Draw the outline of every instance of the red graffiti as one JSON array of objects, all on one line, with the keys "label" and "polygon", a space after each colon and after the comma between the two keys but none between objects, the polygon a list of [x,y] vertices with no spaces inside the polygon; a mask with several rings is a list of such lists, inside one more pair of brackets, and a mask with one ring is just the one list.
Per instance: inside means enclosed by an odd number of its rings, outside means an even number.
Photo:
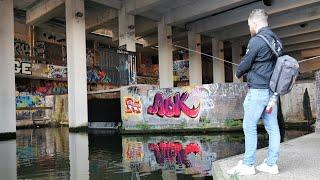
[{"label": "red graffiti", "polygon": [[149,150],[154,152],[155,157],[158,164],[162,165],[166,162],[174,162],[179,165],[184,164],[188,167],[191,165],[187,159],[187,155],[192,153],[197,154],[201,153],[201,149],[199,145],[195,143],[190,143],[183,148],[182,144],[179,142],[161,142],[156,144],[154,143],[148,145]]},{"label": "red graffiti", "polygon": [[134,113],[138,114],[141,113],[141,104],[139,100],[135,100],[132,98],[126,98],[125,100],[126,108],[125,112],[128,113]]},{"label": "red graffiti", "polygon": [[181,111],[188,116],[192,118],[194,118],[198,116],[200,108],[200,104],[195,108],[196,107],[189,108],[185,103],[185,102],[189,96],[190,95],[186,92],[185,92],[180,95],[180,93],[175,93],[174,97],[170,96],[166,99],[164,99],[164,97],[162,93],[156,93],[154,100],[153,105],[148,107],[147,112],[149,114],[156,114],[161,117],[165,116],[168,117],[180,117]]}]

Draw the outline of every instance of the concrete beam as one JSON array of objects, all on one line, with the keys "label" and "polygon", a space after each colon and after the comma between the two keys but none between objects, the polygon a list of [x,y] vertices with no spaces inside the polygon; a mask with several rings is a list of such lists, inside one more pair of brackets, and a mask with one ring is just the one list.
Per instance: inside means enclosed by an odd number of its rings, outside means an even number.
[{"label": "concrete beam", "polygon": [[182,23],[194,20],[201,17],[220,12],[227,9],[240,5],[246,1],[242,0],[227,0],[229,1],[221,0],[198,0],[193,3],[190,3],[182,7],[179,7],[170,11],[164,15],[166,25],[167,24],[171,24]]},{"label": "concrete beam", "polygon": [[90,0],[92,1],[106,6],[116,9],[120,9],[121,5],[122,4],[120,0]]},{"label": "concrete beam", "polygon": [[154,8],[155,8],[162,3],[164,2],[160,0],[128,0],[125,4],[126,8],[126,12],[130,14],[135,15],[141,14],[145,12]]},{"label": "concrete beam", "polygon": [[303,43],[287,46],[285,48],[285,52],[289,52],[303,50],[316,48],[320,47],[320,40],[316,40],[318,41],[315,41]]},{"label": "concrete beam", "polygon": [[[272,6],[265,6],[262,1],[254,3],[241,7],[235,9],[230,11],[213,16],[207,18],[202,20],[197,21],[191,24],[191,29],[197,33],[204,32],[212,30],[217,29],[231,25],[238,24],[236,23],[246,22],[249,15],[252,10],[258,8],[262,8],[266,10],[269,14],[270,15],[286,11],[292,9],[308,5],[313,4],[316,2],[320,2],[320,0],[303,0],[305,1],[297,0],[283,0],[279,1],[273,1]],[[291,21],[295,19],[287,15],[287,20],[289,17]]]},{"label": "concrete beam", "polygon": [[291,37],[285,38],[282,39],[283,43],[285,46],[288,45],[292,45],[302,43],[313,41],[320,40],[320,31],[315,32],[306,34],[304,34],[300,35]]},{"label": "concrete beam", "polygon": [[109,10],[102,9],[98,9],[100,10],[91,11],[87,13],[86,14],[86,32],[89,33],[96,30],[101,28],[105,26],[110,22],[116,20],[118,16],[118,11],[113,9],[107,9]]},{"label": "concrete beam", "polygon": [[[272,29],[282,28],[288,26],[295,25],[311,21],[320,19],[320,2],[315,4],[295,9],[292,9],[283,13],[274,14],[269,16],[269,24]],[[223,40],[227,39],[231,39],[239,37],[246,35],[249,35],[249,29],[246,21],[232,26],[229,28],[224,28],[220,30],[213,32],[211,35],[218,38]],[[214,24],[216,23],[211,23]]]},{"label": "concrete beam", "polygon": [[65,0],[45,0],[41,1],[34,6],[27,10],[26,15],[26,24],[30,25],[34,25],[42,23],[49,20],[59,14],[64,11],[64,8]]}]

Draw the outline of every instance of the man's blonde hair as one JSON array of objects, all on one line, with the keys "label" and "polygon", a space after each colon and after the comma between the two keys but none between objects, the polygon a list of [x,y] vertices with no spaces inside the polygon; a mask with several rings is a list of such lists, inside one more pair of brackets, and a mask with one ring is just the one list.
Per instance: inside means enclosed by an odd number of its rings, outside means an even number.
[{"label": "man's blonde hair", "polygon": [[254,9],[250,14],[248,19],[249,21],[257,23],[262,24],[268,25],[268,13],[263,9]]}]

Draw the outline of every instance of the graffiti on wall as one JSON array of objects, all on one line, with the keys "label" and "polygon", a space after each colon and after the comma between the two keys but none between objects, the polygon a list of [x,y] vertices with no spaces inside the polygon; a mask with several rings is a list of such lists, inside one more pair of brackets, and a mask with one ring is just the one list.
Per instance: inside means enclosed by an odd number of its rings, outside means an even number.
[{"label": "graffiti on wall", "polygon": [[87,70],[87,81],[91,83],[110,83],[111,81],[111,80],[107,75],[106,71],[105,71],[99,67],[97,66],[93,67],[88,67]]},{"label": "graffiti on wall", "polygon": [[15,60],[15,73],[18,74],[28,75],[32,75],[32,64],[28,62],[22,62],[18,60]]},{"label": "graffiti on wall", "polygon": [[37,87],[36,92],[37,94],[44,95],[53,95],[66,94],[68,91],[67,82],[48,82],[43,86],[41,86]]},{"label": "graffiti on wall", "polygon": [[18,56],[29,56],[30,54],[30,45],[28,43],[24,41],[19,39],[15,39],[14,42],[15,55]]},{"label": "graffiti on wall", "polygon": [[126,109],[125,108],[125,113],[134,114],[139,114],[142,112],[142,108],[141,101],[139,99],[131,98],[133,97],[128,97],[123,101],[125,101]]},{"label": "graffiti on wall", "polygon": [[61,66],[52,65],[48,65],[48,78],[67,78],[67,67]]},{"label": "graffiti on wall", "polygon": [[16,107],[20,108],[27,107],[44,107],[45,105],[45,100],[44,96],[36,95],[19,95],[21,96],[16,96]]},{"label": "graffiti on wall", "polygon": [[180,95],[178,91],[174,96],[170,95],[168,98],[164,98],[164,95],[160,92],[154,96],[154,100],[153,105],[149,106],[147,110],[148,114],[156,114],[161,117],[165,116],[168,117],[180,117],[181,112],[182,112],[189,117],[194,118],[198,116],[200,109],[200,104],[196,105],[193,105],[191,108],[186,105],[185,102],[188,98],[189,97],[189,93],[188,92],[184,92]]},{"label": "graffiti on wall", "polygon": [[177,81],[188,81],[189,79],[189,61],[187,60],[178,60],[173,62],[173,70],[174,80]]}]

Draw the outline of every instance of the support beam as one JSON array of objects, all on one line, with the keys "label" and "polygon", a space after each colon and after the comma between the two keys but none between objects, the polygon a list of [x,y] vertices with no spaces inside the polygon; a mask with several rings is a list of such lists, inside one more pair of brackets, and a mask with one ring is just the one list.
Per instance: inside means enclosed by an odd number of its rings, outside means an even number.
[{"label": "support beam", "polygon": [[173,87],[173,56],[172,51],[173,53],[173,47],[169,44],[172,44],[172,27],[167,25],[164,23],[164,19],[162,19],[158,24],[158,44],[159,46],[158,50],[159,56],[159,74],[160,88],[169,88]]},{"label": "support beam", "polygon": [[[197,33],[204,32],[221,28],[231,25],[246,22],[248,17],[250,13],[253,9],[261,8],[264,9],[271,15],[282,12],[292,9],[308,5],[312,5],[316,2],[320,2],[320,0],[303,0],[305,1],[297,0],[282,0],[280,1],[273,1],[272,6],[265,6],[262,1],[257,2],[244,6],[231,10],[230,11],[213,16],[209,17],[205,19],[201,20],[195,22],[190,25],[192,30]],[[291,16],[287,16],[287,19],[294,20]]]},{"label": "support beam", "polygon": [[[201,54],[191,51],[189,51],[189,84],[192,85],[202,85],[202,67]],[[200,34],[196,34],[190,31],[188,33],[188,48],[194,50],[198,52],[201,52],[201,36]]]},{"label": "support beam", "polygon": [[172,24],[183,23],[191,21],[201,17],[220,12],[224,10],[230,9],[246,2],[243,0],[227,0],[229,1],[221,0],[214,1],[212,0],[196,0],[198,1],[194,1],[194,3],[190,3],[184,6],[173,9],[164,15],[166,25],[167,24]]},{"label": "support beam", "polygon": [[160,0],[128,0],[125,5],[126,11],[126,12],[130,14],[135,15],[141,14],[154,8],[155,8],[162,3],[164,2]]},{"label": "support beam", "polygon": [[15,90],[15,82],[14,61],[15,57],[14,52],[14,23],[13,0],[2,0],[0,3],[0,21],[2,25],[0,27],[0,60],[1,64],[0,69],[0,84],[2,85],[0,89],[0,112],[1,116],[0,121],[1,124],[0,129],[0,137],[2,133],[10,133],[15,134],[16,130],[16,113]]},{"label": "support beam", "polygon": [[318,41],[315,41],[303,43],[287,46],[285,46],[285,52],[289,52],[303,50],[316,48],[320,47],[320,40],[316,40]]},{"label": "support beam", "polygon": [[[272,29],[274,29],[283,28],[288,26],[295,25],[311,21],[320,19],[320,3],[316,3],[316,4],[309,5],[304,7],[289,10],[285,12],[272,15],[269,16],[269,24]],[[243,36],[248,35],[250,34],[247,22],[244,22],[234,25],[226,30],[228,28],[224,28],[213,32],[214,37],[219,37],[217,38],[225,40],[227,39],[231,39]],[[214,24],[216,23],[211,23]]]},{"label": "support beam", "polygon": [[316,49],[305,50],[301,51],[301,57],[303,58],[307,58],[311,57],[318,56],[320,55],[320,48],[314,48]]},{"label": "support beam", "polygon": [[87,127],[88,122],[87,93],[87,84],[86,61],[86,46],[85,23],[85,17],[76,17],[74,12],[80,12],[84,13],[84,0],[66,0],[66,23],[67,55],[68,77],[68,106],[69,126],[70,128]]},{"label": "support beam", "polygon": [[135,31],[135,17],[132,15],[127,14],[126,11],[125,7],[121,7],[118,14],[119,26],[119,46],[125,46],[127,51],[136,52],[136,48]]},{"label": "support beam", "polygon": [[26,12],[26,24],[31,25],[36,25],[47,21],[63,12],[64,8],[65,0],[44,0],[42,1],[41,1],[31,8]]},{"label": "support beam", "polygon": [[[225,71],[224,62],[221,61],[216,59],[213,59],[213,82],[216,83],[224,83],[225,81]],[[212,52],[213,56],[223,59],[224,59],[224,54],[223,49],[224,51],[223,42],[213,38],[212,41]]]},{"label": "support beam", "polygon": [[315,32],[306,34],[304,34],[297,36],[285,38],[282,39],[282,41],[285,46],[290,45],[292,45],[302,43],[313,41],[320,40],[320,31]]},{"label": "support beam", "polygon": [[[241,45],[239,41],[233,41],[231,42],[232,48],[232,62],[238,64],[240,63],[241,59],[241,54],[242,50]],[[235,83],[239,83],[243,81],[242,77],[241,79],[236,78],[235,76],[238,66],[233,65],[232,67],[233,69],[233,82]]]}]

